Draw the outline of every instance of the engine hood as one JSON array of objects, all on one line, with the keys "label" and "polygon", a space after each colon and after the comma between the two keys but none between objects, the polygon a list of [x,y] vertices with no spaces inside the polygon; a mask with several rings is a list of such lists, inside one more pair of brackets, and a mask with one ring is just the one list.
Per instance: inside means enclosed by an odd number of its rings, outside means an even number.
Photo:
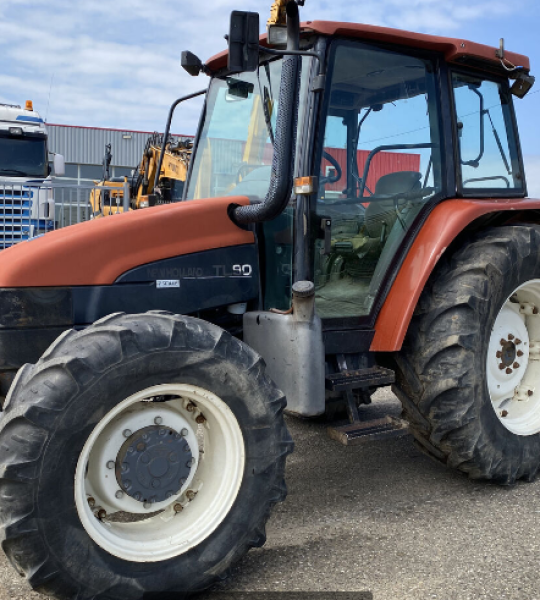
[{"label": "engine hood", "polygon": [[0,252],[0,288],[112,285],[122,274],[138,266],[160,260],[212,249],[254,243],[254,234],[237,226],[229,218],[227,211],[230,204],[247,205],[250,201],[245,197],[226,197],[183,202],[155,207],[107,217],[67,227],[9,248]]}]

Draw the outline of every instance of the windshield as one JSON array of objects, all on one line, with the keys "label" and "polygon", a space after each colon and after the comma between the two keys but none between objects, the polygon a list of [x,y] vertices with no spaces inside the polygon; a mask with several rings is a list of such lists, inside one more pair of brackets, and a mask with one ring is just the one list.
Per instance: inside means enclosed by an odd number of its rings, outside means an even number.
[{"label": "windshield", "polygon": [[261,200],[265,198],[269,185],[273,152],[273,133],[275,128],[278,105],[282,61],[278,59],[261,65],[258,72],[244,73],[213,79],[209,88],[203,126],[195,155],[186,199],[195,199],[234,195],[242,195]]},{"label": "windshield", "polygon": [[12,177],[38,177],[43,178],[48,176],[48,167],[46,143],[46,138],[14,137],[0,137],[0,176]]}]

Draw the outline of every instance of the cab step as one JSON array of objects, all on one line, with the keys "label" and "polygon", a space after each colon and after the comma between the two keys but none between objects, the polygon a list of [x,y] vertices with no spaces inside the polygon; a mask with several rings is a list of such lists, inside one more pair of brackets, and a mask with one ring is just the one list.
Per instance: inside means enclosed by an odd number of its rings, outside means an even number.
[{"label": "cab step", "polygon": [[344,445],[357,445],[383,439],[403,436],[409,433],[409,426],[407,421],[396,417],[387,416],[383,418],[362,422],[360,421],[340,426],[328,427],[328,436]]},{"label": "cab step", "polygon": [[378,366],[355,370],[341,370],[340,372],[326,375],[325,382],[326,389],[332,391],[341,391],[371,387],[378,387],[392,384],[395,380],[395,375],[392,370]]}]

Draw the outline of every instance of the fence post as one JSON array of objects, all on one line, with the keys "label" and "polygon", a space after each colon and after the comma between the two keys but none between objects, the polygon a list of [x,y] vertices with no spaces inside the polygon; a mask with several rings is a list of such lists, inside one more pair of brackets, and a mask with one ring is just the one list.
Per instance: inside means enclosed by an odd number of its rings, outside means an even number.
[{"label": "fence post", "polygon": [[127,180],[127,177],[124,177],[123,194],[123,212],[128,212],[130,207],[130,187]]}]

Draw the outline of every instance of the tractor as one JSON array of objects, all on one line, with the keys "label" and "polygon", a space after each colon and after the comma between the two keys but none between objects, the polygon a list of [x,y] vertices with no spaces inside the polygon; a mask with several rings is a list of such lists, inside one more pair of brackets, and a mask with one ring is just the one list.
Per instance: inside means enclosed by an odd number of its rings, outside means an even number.
[{"label": "tractor", "polygon": [[227,50],[204,63],[190,51],[182,54],[182,65],[192,75],[210,77],[182,201],[75,225],[3,251],[0,257],[1,383],[4,397],[0,428],[0,518],[2,550],[33,589],[58,599],[128,600],[187,596],[224,579],[250,548],[265,544],[265,524],[274,505],[286,498],[285,463],[293,447],[282,413],[309,419],[345,410],[347,424],[332,426],[333,436],[349,445],[367,434],[391,432],[404,423],[362,423],[362,407],[378,387],[392,385],[403,406],[403,417],[419,446],[433,458],[472,477],[507,485],[534,478],[540,465],[540,200],[528,199],[513,98],[523,98],[534,83],[527,57],[497,47],[361,24],[299,20],[299,0],[276,0],[266,35],[260,37],[257,13],[232,12]]}]

